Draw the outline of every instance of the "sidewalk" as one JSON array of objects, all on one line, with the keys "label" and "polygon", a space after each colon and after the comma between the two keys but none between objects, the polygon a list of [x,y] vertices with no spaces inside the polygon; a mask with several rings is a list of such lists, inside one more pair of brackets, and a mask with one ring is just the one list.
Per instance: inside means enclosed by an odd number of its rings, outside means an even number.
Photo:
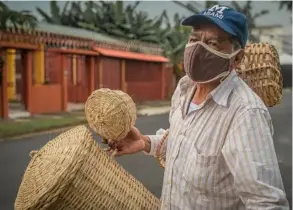
[{"label": "sidewalk", "polygon": [[[167,100],[165,101],[148,101],[136,104],[137,112],[138,116],[148,116],[164,114],[169,112],[171,104],[171,101],[167,101]],[[70,112],[83,112],[84,110],[84,104],[70,104],[69,107]]]},{"label": "sidewalk", "polygon": [[150,116],[164,114],[169,113],[171,104],[171,101],[152,101],[150,102],[146,102],[139,104],[137,104],[137,112],[138,116]]},{"label": "sidewalk", "polygon": [[[31,116],[18,116],[13,119],[7,120],[0,120],[0,142],[10,138],[13,138],[24,135],[33,135],[42,132],[50,131],[63,128],[75,126],[81,124],[85,124],[87,123],[85,118],[83,105],[79,105],[74,107],[71,111],[63,113],[48,114]],[[165,114],[169,113],[170,107],[170,101],[154,101],[150,102],[141,103],[137,104],[137,116],[149,116]]]}]

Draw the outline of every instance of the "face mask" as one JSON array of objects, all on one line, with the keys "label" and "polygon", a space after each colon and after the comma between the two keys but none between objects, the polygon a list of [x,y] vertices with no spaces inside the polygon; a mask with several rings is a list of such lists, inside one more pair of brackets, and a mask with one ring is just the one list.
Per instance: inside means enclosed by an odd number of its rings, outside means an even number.
[{"label": "face mask", "polygon": [[228,76],[230,72],[229,69],[231,64],[240,50],[237,51],[231,54],[225,54],[217,51],[210,47],[204,43],[199,41],[194,43],[187,44],[185,49],[184,56],[184,68],[187,74],[191,79],[197,83],[206,83]]}]

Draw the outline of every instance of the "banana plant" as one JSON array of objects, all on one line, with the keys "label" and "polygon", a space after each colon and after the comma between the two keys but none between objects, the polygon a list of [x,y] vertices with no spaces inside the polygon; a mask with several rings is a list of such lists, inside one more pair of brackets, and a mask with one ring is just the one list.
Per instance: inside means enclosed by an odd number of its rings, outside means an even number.
[{"label": "banana plant", "polygon": [[69,2],[67,2],[62,12],[61,13],[56,1],[51,1],[50,6],[51,10],[49,15],[39,8],[36,9],[43,17],[45,21],[50,23],[70,26],[83,28],[122,39],[129,40],[138,40],[146,42],[159,43],[158,34],[158,27],[160,27],[160,20],[152,20],[146,13],[135,11],[140,2],[138,1],[131,5],[124,6],[123,1],[110,2],[108,1],[101,1],[93,2],[95,1],[81,2],[85,4],[83,5],[79,2],[70,2],[71,8],[68,10]]},{"label": "banana plant", "polygon": [[19,12],[17,11],[12,10],[8,7],[2,2],[0,0],[0,30],[5,30],[8,28],[18,29],[20,28],[26,30],[32,30],[36,27],[37,23],[37,21],[36,17],[32,15],[30,11],[28,11],[24,10]]},{"label": "banana plant", "polygon": [[[185,17],[180,17],[178,13],[176,13],[173,17],[174,26],[173,27],[168,24],[167,31],[168,32],[164,33],[160,40],[161,45],[165,57],[168,57],[173,67],[173,76],[174,74],[176,80],[176,84],[177,84],[179,80],[184,74],[183,69],[178,66],[183,63],[183,59],[185,47],[188,41],[188,39],[191,29],[190,27],[186,27],[181,25],[182,19]],[[169,18],[165,21],[170,23]]]},{"label": "banana plant", "polygon": [[[92,30],[106,34],[112,36],[120,37],[120,38],[128,40],[138,40],[148,42],[158,43],[157,32],[158,21],[156,22],[149,18],[147,14],[143,12],[138,12],[134,9],[141,3],[136,1],[134,5],[129,5],[125,7],[122,1],[112,2],[108,2],[100,1],[98,2],[94,2],[94,5],[86,5],[86,8],[83,14],[84,19],[78,23],[79,26],[87,29]],[[94,10],[90,9],[94,7]]]}]

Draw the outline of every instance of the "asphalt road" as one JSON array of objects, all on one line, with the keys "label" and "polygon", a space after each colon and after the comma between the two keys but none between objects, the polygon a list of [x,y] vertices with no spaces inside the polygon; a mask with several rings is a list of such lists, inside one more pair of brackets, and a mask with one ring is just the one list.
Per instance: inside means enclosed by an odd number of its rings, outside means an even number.
[{"label": "asphalt road", "polygon": [[[13,210],[13,205],[21,180],[23,174],[29,161],[29,152],[38,149],[44,145],[50,140],[54,138],[57,134],[47,134],[13,141],[9,141],[0,143],[0,210]],[[280,168],[282,175],[284,184],[288,198],[291,204],[292,192],[292,101],[291,92],[286,91],[281,104],[275,107],[270,109],[275,130],[274,140]],[[152,192],[159,197],[161,192],[163,173],[163,169],[159,167],[155,159],[149,156],[146,156],[141,153],[136,155],[126,156],[118,158],[118,162],[147,187]],[[168,128],[168,115],[158,115],[160,116],[144,117],[140,117],[137,122],[137,127],[145,134],[154,134],[157,129],[162,128]]]}]

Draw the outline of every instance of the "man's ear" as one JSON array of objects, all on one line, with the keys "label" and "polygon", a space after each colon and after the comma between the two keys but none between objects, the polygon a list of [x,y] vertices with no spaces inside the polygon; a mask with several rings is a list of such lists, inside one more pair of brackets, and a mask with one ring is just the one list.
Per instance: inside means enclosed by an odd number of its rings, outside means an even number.
[{"label": "man's ear", "polygon": [[244,49],[241,49],[237,55],[234,62],[237,67],[241,62],[244,57]]},{"label": "man's ear", "polygon": [[234,61],[232,65],[232,69],[235,69],[241,62],[244,57],[244,51],[242,48],[236,56]]}]

